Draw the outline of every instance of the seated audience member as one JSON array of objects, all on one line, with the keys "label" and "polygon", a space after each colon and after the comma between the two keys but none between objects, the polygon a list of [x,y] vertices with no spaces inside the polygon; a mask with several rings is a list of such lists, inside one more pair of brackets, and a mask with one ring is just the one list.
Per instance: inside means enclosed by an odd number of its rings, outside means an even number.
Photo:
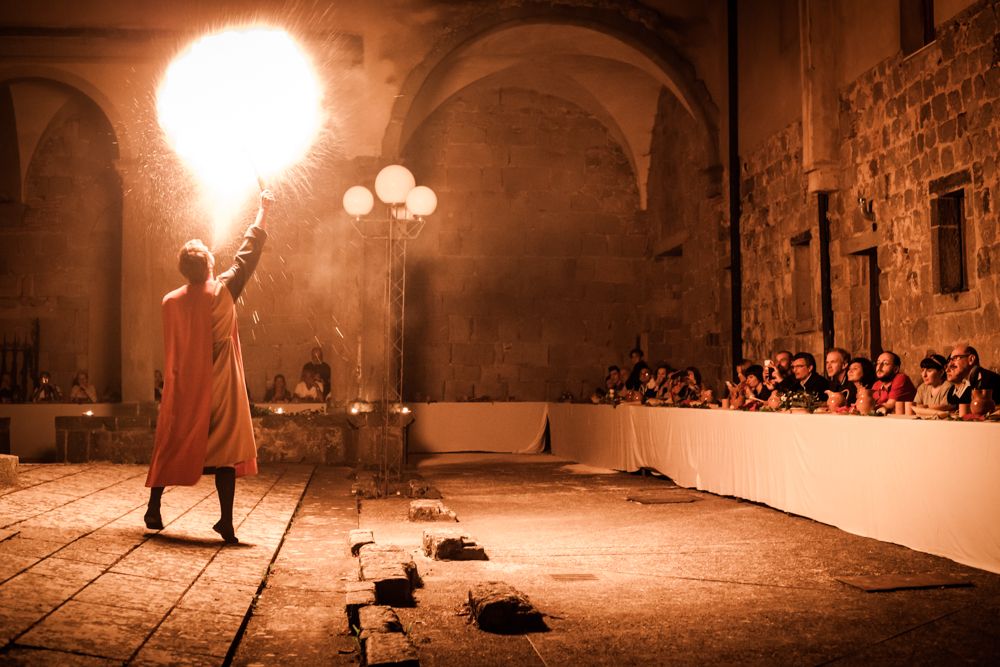
[{"label": "seated audience member", "polygon": [[625,388],[631,390],[639,390],[641,386],[640,374],[643,369],[649,369],[648,365],[644,360],[644,353],[640,348],[635,348],[630,351],[630,360],[632,364],[630,372],[625,381]]},{"label": "seated audience member", "polygon": [[52,383],[50,374],[44,371],[40,374],[39,383],[32,395],[31,401],[36,403],[45,402],[56,402],[60,401],[62,396],[59,387]]},{"label": "seated audience member", "polygon": [[318,376],[314,371],[308,370],[304,370],[300,381],[296,386],[294,392],[294,398],[296,402],[321,402],[323,399],[322,384]]},{"label": "seated audience member", "polygon": [[672,370],[668,364],[659,364],[656,369],[656,373],[654,378],[655,388],[655,397],[661,399],[665,397],[669,391],[669,375]]},{"label": "seated audience member", "polygon": [[828,383],[826,379],[815,372],[815,357],[809,352],[799,352],[792,358],[791,369],[794,383],[791,387],[791,391],[804,391],[810,393],[818,400],[825,400]]},{"label": "seated audience member", "polygon": [[318,381],[322,384],[321,399],[325,401],[329,394],[331,387],[331,381],[332,375],[330,366],[323,360],[323,355],[322,348],[318,346],[311,349],[311,359],[303,367],[303,372],[307,370],[314,372],[317,376]]},{"label": "seated audience member", "polygon": [[657,394],[657,387],[655,378],[649,368],[645,368],[640,373],[640,386],[644,401],[649,398],[655,398]]},{"label": "seated audience member", "polygon": [[70,403],[97,403],[97,395],[96,388],[89,381],[88,373],[82,370],[77,373],[74,379],[69,396]]},{"label": "seated audience member", "polygon": [[868,358],[862,357],[855,357],[850,363],[848,367],[848,374],[847,378],[849,382],[847,404],[853,406],[856,402],[858,390],[863,389],[871,390],[876,380],[876,373],[874,364]]},{"label": "seated audience member", "polygon": [[14,386],[11,374],[4,372],[0,378],[0,403],[8,404],[14,402],[16,398],[16,390]]},{"label": "seated audience member", "polygon": [[897,403],[913,401],[916,395],[916,389],[909,377],[900,371],[901,360],[899,356],[890,351],[884,351],[879,355],[876,365],[876,381],[872,387],[874,403],[877,408],[883,408],[889,412],[894,411]]},{"label": "seated audience member", "polygon": [[678,378],[678,387],[676,396],[677,402],[685,402],[698,401],[702,399],[702,381],[700,371],[695,367],[689,365]]},{"label": "seated audience member", "polygon": [[769,389],[781,392],[795,391],[797,387],[791,368],[792,358],[792,353],[786,350],[781,350],[775,353],[774,358],[773,365],[768,367],[765,361],[765,382]]},{"label": "seated audience member", "polygon": [[829,385],[828,389],[834,391],[841,392],[848,388],[847,371],[851,358],[851,354],[842,348],[834,347],[827,352],[825,359],[825,365],[826,375]]},{"label": "seated audience member", "polygon": [[756,399],[757,401],[766,402],[770,396],[772,392],[764,383],[763,374],[763,367],[759,365],[751,365],[746,369],[745,374],[746,380],[743,392],[749,403],[752,403]]},{"label": "seated audience member", "polygon": [[276,374],[273,379],[272,386],[265,392],[265,403],[283,403],[292,402],[294,398],[293,394],[288,389],[286,380],[284,374]]},{"label": "seated audience member", "polygon": [[164,383],[164,379],[162,373],[158,368],[154,372],[154,401],[161,401]]},{"label": "seated audience member", "polygon": [[946,398],[952,386],[945,378],[945,369],[948,363],[942,355],[936,354],[931,354],[920,362],[922,384],[917,387],[914,405],[941,410],[951,409]]},{"label": "seated audience member", "polygon": [[973,389],[991,389],[993,400],[1000,400],[1000,376],[993,372],[981,367],[981,361],[975,348],[969,345],[958,345],[952,351],[946,371],[948,380],[953,386],[947,395],[947,400],[953,410],[962,404],[970,404]]}]

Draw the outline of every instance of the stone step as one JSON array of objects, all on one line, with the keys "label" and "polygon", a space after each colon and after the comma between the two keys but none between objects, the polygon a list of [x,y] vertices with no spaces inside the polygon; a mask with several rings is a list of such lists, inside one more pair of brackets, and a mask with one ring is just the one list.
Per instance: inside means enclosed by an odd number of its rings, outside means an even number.
[{"label": "stone step", "polygon": [[424,554],[435,560],[489,560],[483,547],[477,544],[475,539],[469,535],[457,530],[448,528],[424,529],[422,541]]}]

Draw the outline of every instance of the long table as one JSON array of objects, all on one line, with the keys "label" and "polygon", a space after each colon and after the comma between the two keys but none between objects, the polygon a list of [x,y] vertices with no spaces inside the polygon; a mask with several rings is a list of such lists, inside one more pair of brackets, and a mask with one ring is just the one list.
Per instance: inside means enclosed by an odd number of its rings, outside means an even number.
[{"label": "long table", "polygon": [[649,468],[661,472],[683,486],[744,498],[820,521],[858,535],[895,543],[1000,574],[1000,425],[834,415],[759,414],[734,411],[558,404],[548,405],[552,453],[587,464],[628,471]]},{"label": "long table", "polygon": [[412,453],[479,451],[529,454],[542,452],[544,445],[543,439],[547,422],[548,404],[543,402],[467,402],[463,403],[442,403],[410,404],[415,419],[408,429],[407,440],[408,451]]}]

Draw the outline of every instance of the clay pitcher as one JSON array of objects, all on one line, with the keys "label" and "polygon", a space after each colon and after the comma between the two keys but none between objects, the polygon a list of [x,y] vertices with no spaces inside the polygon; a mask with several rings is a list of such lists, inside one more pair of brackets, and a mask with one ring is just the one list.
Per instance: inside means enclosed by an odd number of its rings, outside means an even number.
[{"label": "clay pitcher", "polygon": [[781,395],[777,392],[772,392],[767,402],[768,407],[775,410],[779,409],[781,406]]},{"label": "clay pitcher", "polygon": [[855,406],[858,413],[864,415],[872,414],[871,413],[874,407],[874,398],[870,389],[864,388],[862,387],[857,390],[857,398]]},{"label": "clay pitcher", "polygon": [[844,390],[840,391],[828,390],[826,392],[828,396],[827,402],[827,406],[830,412],[835,412],[837,409],[842,407],[846,402],[848,390]]},{"label": "clay pitcher", "polygon": [[990,413],[996,407],[991,395],[993,390],[989,389],[973,389],[970,402],[969,410],[971,414],[978,415],[984,415]]}]

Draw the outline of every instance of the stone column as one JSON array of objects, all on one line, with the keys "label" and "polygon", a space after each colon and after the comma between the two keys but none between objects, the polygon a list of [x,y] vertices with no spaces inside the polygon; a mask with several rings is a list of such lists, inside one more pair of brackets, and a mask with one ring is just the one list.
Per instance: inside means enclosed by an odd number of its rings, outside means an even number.
[{"label": "stone column", "polygon": [[150,201],[148,176],[143,174],[133,159],[124,158],[117,161],[117,169],[121,178],[123,198],[122,215],[121,365],[122,383],[122,399],[126,402],[152,401],[155,346],[158,339],[155,333],[160,321],[157,301],[152,293],[151,268],[154,264],[150,248],[148,207]]},{"label": "stone column", "polygon": [[808,192],[829,192],[837,189],[838,123],[837,60],[835,25],[836,0],[799,0],[803,136],[803,170],[808,176]]}]

